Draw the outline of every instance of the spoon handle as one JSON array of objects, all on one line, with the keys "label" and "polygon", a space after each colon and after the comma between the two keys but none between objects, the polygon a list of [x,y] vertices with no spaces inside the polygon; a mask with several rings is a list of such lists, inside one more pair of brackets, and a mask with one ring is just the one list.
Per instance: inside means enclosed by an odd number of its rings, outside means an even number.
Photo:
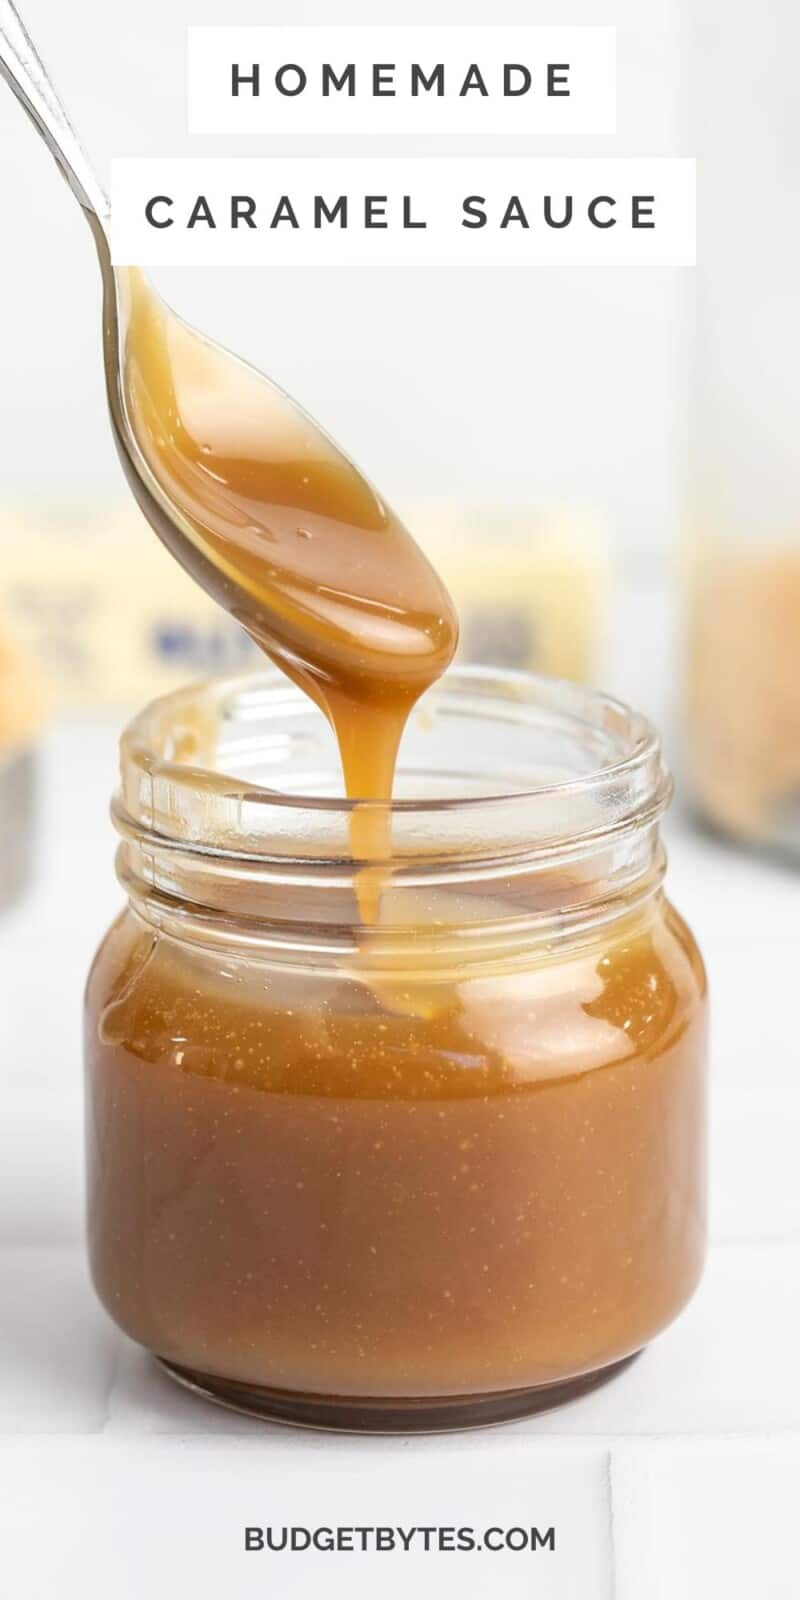
[{"label": "spoon handle", "polygon": [[53,156],[79,204],[104,228],[109,215],[108,201],[71,125],[69,119],[32,41],[14,5],[10,0],[0,0],[0,76],[5,79],[29,116]]}]

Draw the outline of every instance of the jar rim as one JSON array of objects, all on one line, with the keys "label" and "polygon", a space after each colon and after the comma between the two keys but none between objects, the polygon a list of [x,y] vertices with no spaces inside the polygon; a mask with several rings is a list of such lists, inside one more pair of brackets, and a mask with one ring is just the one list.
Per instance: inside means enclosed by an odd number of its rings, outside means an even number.
[{"label": "jar rim", "polygon": [[[453,719],[506,725],[519,748],[518,779],[506,767],[502,783],[470,781],[472,791],[399,795],[390,802],[350,800],[338,794],[306,792],[251,779],[247,764],[259,742],[271,742],[273,766],[279,766],[281,739],[288,749],[289,726],[307,740],[313,727],[328,729],[320,712],[278,669],[193,683],[151,702],[129,723],[120,742],[121,787],[113,811],[120,832],[145,830],[163,843],[255,859],[294,856],[323,860],[347,854],[347,825],[354,810],[379,809],[393,818],[393,857],[410,854],[415,839],[423,856],[442,850],[451,857],[459,839],[478,848],[487,829],[493,845],[539,848],[600,837],[658,819],[672,792],[657,732],[646,718],[612,696],[568,681],[499,668],[458,665],[427,693],[411,715],[435,727]],[[547,740],[560,753],[544,762],[542,751]]]}]

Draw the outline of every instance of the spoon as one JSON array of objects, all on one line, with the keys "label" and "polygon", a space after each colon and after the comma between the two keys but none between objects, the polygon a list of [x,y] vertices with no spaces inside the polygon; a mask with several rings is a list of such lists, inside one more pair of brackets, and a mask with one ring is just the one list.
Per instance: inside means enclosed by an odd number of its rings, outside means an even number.
[{"label": "spoon", "polygon": [[[92,233],[101,272],[103,300],[103,349],[107,399],[115,444],[129,484],[147,520],[183,566],[187,565],[185,546],[191,530],[183,526],[179,507],[169,502],[143,456],[130,425],[125,406],[120,330],[123,324],[120,277],[112,265],[109,233],[111,205],[88,159],[43,62],[12,0],[0,0],[0,73],[24,109],[56,163],[80,207]],[[204,586],[219,591],[219,576],[210,563]],[[199,576],[196,558],[191,564],[193,575]]]},{"label": "spoon", "polygon": [[91,228],[102,274],[104,360],[107,396],[116,446],[133,493],[149,523],[183,567],[250,632],[260,646],[318,703],[337,729],[350,798],[387,798],[393,756],[369,779],[368,766],[345,746],[361,746],[363,730],[337,710],[359,708],[359,724],[373,712],[393,710],[395,746],[410,707],[451,661],[457,637],[457,621],[447,591],[409,534],[362,474],[316,422],[269,379],[198,333],[167,309],[138,269],[112,267],[109,233],[110,207],[12,0],[0,0],[0,69],[54,157]]},{"label": "spoon", "polygon": [[121,313],[119,278],[112,265],[109,232],[111,205],[82,147],[54,85],[12,0],[0,0],[0,76],[5,79],[48,149],[80,207],[92,233],[101,272],[103,296],[103,346],[107,396],[115,442],[126,475],[145,517],[180,560],[175,544],[177,510],[169,504],[149,470],[128,423],[124,400],[120,339]]}]

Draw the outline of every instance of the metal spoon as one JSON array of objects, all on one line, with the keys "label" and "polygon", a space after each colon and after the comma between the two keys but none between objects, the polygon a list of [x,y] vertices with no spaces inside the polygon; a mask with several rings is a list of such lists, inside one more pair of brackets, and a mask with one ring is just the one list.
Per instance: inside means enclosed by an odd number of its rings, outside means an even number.
[{"label": "metal spoon", "polygon": [[[371,785],[378,783],[381,800],[389,794],[394,753],[383,774],[360,772],[357,758],[344,752],[368,747],[364,718],[386,713],[391,689],[394,749],[412,704],[448,665],[458,636],[455,615],[445,588],[405,528],[350,459],[301,408],[265,376],[187,327],[146,288],[145,299],[169,320],[168,350],[187,341],[206,354],[206,390],[226,404],[235,428],[224,426],[221,449],[199,442],[183,422],[180,397],[174,389],[161,413],[154,398],[153,364],[140,377],[151,421],[137,432],[136,400],[129,407],[131,371],[136,378],[136,336],[126,351],[120,334],[135,330],[140,276],[129,267],[113,268],[108,234],[109,206],[42,63],[11,0],[0,0],[0,69],[59,165],[92,231],[102,274],[104,360],[107,396],[117,450],[135,497],[149,523],[177,560],[323,708],[337,729],[351,796],[372,798]],[[360,723],[337,716],[335,703],[360,708]],[[185,382],[196,415],[197,379]],[[236,395],[225,403],[226,384]]]},{"label": "metal spoon", "polygon": [[103,350],[107,398],[116,448],[134,496],[148,521],[182,566],[189,566],[193,575],[236,613],[236,588],[231,582],[229,596],[221,595],[227,584],[213,563],[198,551],[195,539],[179,508],[166,497],[143,456],[129,422],[124,401],[122,352],[120,331],[123,324],[120,274],[112,267],[109,231],[111,205],[80,143],[53,83],[12,0],[0,0],[0,76],[6,80],[54,159],[82,211],[93,236],[101,272],[103,296]]}]

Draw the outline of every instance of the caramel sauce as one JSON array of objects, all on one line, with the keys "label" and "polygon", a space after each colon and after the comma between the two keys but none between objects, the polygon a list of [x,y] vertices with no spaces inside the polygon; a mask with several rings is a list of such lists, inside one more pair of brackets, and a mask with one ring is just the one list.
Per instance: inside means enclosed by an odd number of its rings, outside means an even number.
[{"label": "caramel sauce", "polygon": [[[242,623],[261,648],[318,704],[335,729],[348,797],[355,800],[389,801],[401,735],[412,706],[452,661],[459,635],[456,615],[444,585],[404,526],[350,461],[308,415],[265,377],[204,337],[171,313],[136,269],[125,274],[127,317],[124,351],[124,392],[129,422],[144,459],[176,516],[170,546],[192,575]],[[387,813],[355,811],[350,836],[355,859],[385,859],[389,846]],[[362,897],[362,906],[377,910],[377,894]]]},{"label": "caramel sauce", "polygon": [[[217,1395],[270,1411],[288,1394],[284,1411],[316,1420],[322,1398],[357,1426],[359,1400],[398,1403],[523,1393],[600,1370],[637,1350],[678,1312],[698,1281],[704,1250],[705,979],[693,938],[658,892],[573,940],[534,940],[522,955],[440,964],[435,943],[471,922],[564,906],[569,884],[543,871],[476,884],[463,902],[447,883],[430,899],[387,884],[387,809],[354,809],[353,858],[382,865],[360,898],[361,919],[376,926],[351,963],[203,941],[152,924],[135,898],[101,945],[87,987],[89,1214],[94,1283],[112,1315],[134,1338]],[[319,428],[272,385],[175,319],[132,273],[124,363],[127,410],[144,459],[176,513],[167,540],[181,560],[324,711],[336,731],[348,796],[388,802],[401,732],[414,702],[451,661],[458,630],[447,592],[403,527]],[[404,970],[368,962],[383,922],[411,930]]]},{"label": "caramel sauce", "polygon": [[704,976],[692,940],[676,915],[658,904],[574,952],[450,984],[413,974],[413,1003],[405,1013],[339,973],[285,968],[178,946],[124,914],[101,951],[90,982],[90,1234],[95,1281],[110,1312],[135,1339],[185,1369],[252,1386],[316,1396],[403,1397],[467,1396],[556,1383],[605,1366],[641,1347],[677,1313],[697,1283],[705,1250]]}]

